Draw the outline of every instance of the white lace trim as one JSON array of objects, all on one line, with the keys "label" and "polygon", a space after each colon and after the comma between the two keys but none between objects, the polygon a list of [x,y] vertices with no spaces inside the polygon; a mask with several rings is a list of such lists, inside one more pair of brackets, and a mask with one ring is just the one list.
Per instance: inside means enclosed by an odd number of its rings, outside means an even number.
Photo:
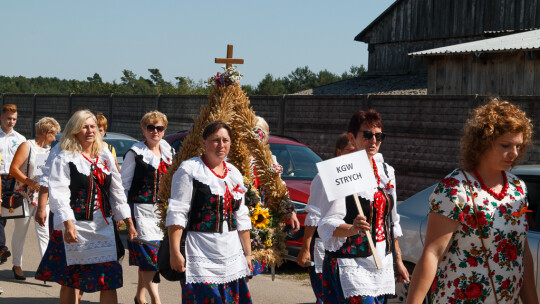
[{"label": "white lace trim", "polygon": [[340,280],[345,298],[349,298],[355,296],[370,296],[375,297],[383,295],[394,294],[395,292],[395,282],[391,255],[389,255],[382,259],[381,258],[382,268],[381,270],[365,268],[365,265],[355,265],[355,260],[365,259],[361,258],[353,259],[338,259],[339,267]]},{"label": "white lace trim", "polygon": [[333,234],[336,228],[345,222],[342,220],[328,220],[325,225],[319,226],[317,230],[320,236],[324,243],[325,249],[331,251],[335,251],[339,250],[346,240],[346,237],[334,237]]},{"label": "white lace trim", "polygon": [[144,141],[138,142],[132,145],[131,150],[136,154],[142,156],[145,163],[150,164],[153,168],[158,169],[162,159],[166,164],[171,165],[172,163],[172,154],[170,145],[166,141],[162,139],[160,142],[161,158],[157,157],[146,145]]},{"label": "white lace trim", "polygon": [[201,269],[208,268],[212,269],[217,268],[221,268],[227,271],[234,269],[231,273],[219,276],[209,273],[195,273],[191,271],[186,272],[187,276],[186,281],[188,283],[208,283],[225,284],[250,275],[250,270],[246,267],[238,267],[238,265],[245,262],[245,256],[241,253],[225,258],[210,258],[202,256],[188,256],[187,259],[189,267],[195,269]]},{"label": "white lace trim", "polygon": [[[90,173],[91,167],[91,163],[83,157],[81,153],[75,152],[61,151],[58,156],[58,157],[66,159],[66,163],[70,162],[74,164],[78,172],[87,176],[90,176],[91,172]],[[101,152],[99,158],[98,165],[102,170],[104,174],[110,175],[111,173],[109,169],[111,165],[114,165],[114,161],[112,161],[108,156],[110,153],[105,145]],[[93,162],[96,159],[92,159]]]},{"label": "white lace trim", "polygon": [[90,264],[103,263],[117,261],[117,256],[115,253],[114,255],[110,255],[96,256],[89,258],[71,258],[69,262],[67,264],[68,266],[73,265],[83,265]]},{"label": "white lace trim", "polygon": [[[243,181],[243,177],[236,167],[226,161],[226,165],[229,170],[225,179],[213,178],[213,174],[210,170],[204,163],[200,157],[196,157],[185,161],[180,165],[184,170],[195,179],[203,184],[208,185],[212,194],[223,196],[225,193],[225,184],[226,182],[234,198],[238,200],[243,198],[244,194],[247,190],[244,185]],[[234,191],[234,189],[238,189],[240,191]]]},{"label": "white lace trim", "polygon": [[320,221],[320,216],[315,214],[311,212],[308,212],[308,214],[305,218],[304,226],[310,226],[317,227]]}]

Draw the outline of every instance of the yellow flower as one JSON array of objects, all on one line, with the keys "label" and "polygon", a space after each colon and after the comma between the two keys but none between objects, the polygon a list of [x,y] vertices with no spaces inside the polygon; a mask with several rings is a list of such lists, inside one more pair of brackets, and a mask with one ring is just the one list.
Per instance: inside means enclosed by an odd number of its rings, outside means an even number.
[{"label": "yellow flower", "polygon": [[253,226],[256,228],[265,228],[267,224],[268,225],[270,221],[269,219],[270,215],[268,209],[266,208],[260,208],[260,204],[257,204],[253,211],[252,215],[250,217],[252,221]]},{"label": "yellow flower", "polygon": [[271,247],[272,245],[272,240],[269,238],[264,242],[267,247]]}]

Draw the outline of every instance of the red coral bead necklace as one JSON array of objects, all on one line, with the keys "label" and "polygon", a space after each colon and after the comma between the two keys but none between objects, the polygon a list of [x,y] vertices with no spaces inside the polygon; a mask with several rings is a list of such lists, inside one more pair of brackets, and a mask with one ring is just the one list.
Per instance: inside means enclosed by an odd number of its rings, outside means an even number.
[{"label": "red coral bead necklace", "polygon": [[480,182],[481,188],[498,200],[502,200],[506,195],[509,187],[508,180],[505,172],[501,170],[502,176],[503,174],[504,183],[503,187],[500,193],[496,193],[490,188],[486,186],[482,178],[476,169],[473,170],[473,171],[478,181]]},{"label": "red coral bead necklace", "polygon": [[206,161],[205,156],[204,158],[204,154],[201,158],[203,162],[215,176],[221,179],[223,179],[227,176],[227,172],[228,170],[225,161],[223,161],[223,171],[224,171],[223,175],[220,175],[218,174],[211,168],[210,167]]}]

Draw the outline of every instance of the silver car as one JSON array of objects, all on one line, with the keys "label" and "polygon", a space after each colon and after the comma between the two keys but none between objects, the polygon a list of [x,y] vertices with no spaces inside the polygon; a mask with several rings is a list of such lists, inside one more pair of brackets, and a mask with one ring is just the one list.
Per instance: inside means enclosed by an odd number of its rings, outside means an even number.
[{"label": "silver car", "polygon": [[[436,183],[398,204],[397,208],[400,215],[400,222],[403,232],[403,236],[399,240],[400,248],[402,252],[402,258],[411,275],[423,251],[429,205],[429,197],[433,193]],[[533,211],[532,216],[533,220],[529,225],[528,241],[534,261],[534,265],[536,282],[537,293],[540,298],[540,286],[538,280],[538,261],[540,249],[540,212],[537,212],[540,201],[540,165],[523,165],[509,171],[518,176],[526,183],[529,199],[529,209]],[[407,295],[407,286],[400,284],[396,284],[396,290],[397,296],[389,302],[394,303],[404,303]],[[539,221],[539,225],[534,224]]]}]

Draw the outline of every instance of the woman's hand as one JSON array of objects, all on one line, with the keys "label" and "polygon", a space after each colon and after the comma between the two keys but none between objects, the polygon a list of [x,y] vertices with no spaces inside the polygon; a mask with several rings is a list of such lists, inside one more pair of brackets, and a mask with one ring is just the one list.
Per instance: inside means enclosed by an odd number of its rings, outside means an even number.
[{"label": "woman's hand", "polygon": [[303,246],[297,257],[297,264],[302,267],[306,267],[309,266],[305,264],[305,262],[311,260],[311,256],[310,253],[309,248],[305,248],[305,246]]},{"label": "woman's hand", "polygon": [[38,205],[38,208],[36,212],[35,219],[35,220],[40,226],[44,227],[48,215],[46,211],[46,207],[44,206]]},{"label": "woman's hand", "polygon": [[65,243],[69,244],[72,243],[76,243],[78,242],[77,237],[77,231],[75,226],[71,220],[68,220],[64,222],[65,231],[64,232],[64,239]]},{"label": "woman's hand", "polygon": [[249,268],[253,273],[252,259],[252,256],[250,255],[245,255],[246,261]]},{"label": "woman's hand", "polygon": [[357,216],[354,220],[352,225],[351,228],[352,229],[359,232],[362,231],[369,231],[371,228],[371,226],[368,221],[367,223],[367,219],[365,216],[357,215]]},{"label": "woman's hand", "polygon": [[27,185],[30,190],[32,190],[39,191],[40,187],[37,181],[33,180],[29,178],[27,178]]},{"label": "woman's hand", "polygon": [[409,274],[407,269],[401,260],[402,259],[397,259],[396,266],[396,283],[409,283],[410,281],[410,279]]},{"label": "woman's hand", "polygon": [[290,218],[291,226],[293,230],[293,232],[295,232],[299,231],[300,227],[300,223],[298,219],[295,211],[292,211],[291,214]]},{"label": "woman's hand", "polygon": [[176,253],[170,255],[170,261],[171,269],[181,272],[185,272],[186,268],[185,267],[185,259],[181,253],[179,252],[174,252]]},{"label": "woman's hand", "polygon": [[138,237],[138,234],[135,228],[131,219],[132,218],[126,218],[128,219],[124,219],[125,224],[126,222],[128,234],[128,239],[129,241],[133,241],[134,238]]}]

